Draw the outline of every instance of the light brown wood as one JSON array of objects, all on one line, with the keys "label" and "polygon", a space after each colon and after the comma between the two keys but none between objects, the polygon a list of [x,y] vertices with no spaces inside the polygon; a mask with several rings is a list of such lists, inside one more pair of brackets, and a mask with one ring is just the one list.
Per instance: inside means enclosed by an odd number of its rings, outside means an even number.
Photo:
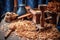
[{"label": "light brown wood", "polygon": [[30,11],[33,15],[33,17],[32,21],[37,24],[40,24],[40,20],[41,12],[42,11],[36,10],[37,11],[30,9]]},{"label": "light brown wood", "polygon": [[5,35],[5,39],[6,38],[11,34],[12,30],[8,30]]},{"label": "light brown wood", "polygon": [[33,14],[29,13],[26,13],[28,14],[25,14],[21,16],[18,17],[18,19],[24,18],[29,16]]}]

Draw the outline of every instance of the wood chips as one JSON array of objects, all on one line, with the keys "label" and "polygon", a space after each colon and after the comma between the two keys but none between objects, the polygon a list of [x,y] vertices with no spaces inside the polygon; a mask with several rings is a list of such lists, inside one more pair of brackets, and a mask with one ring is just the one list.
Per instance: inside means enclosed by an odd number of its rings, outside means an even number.
[{"label": "wood chips", "polygon": [[51,28],[46,30],[40,31],[38,30],[37,32],[37,28],[35,24],[34,24],[30,21],[18,21],[13,23],[12,23],[9,25],[10,29],[15,29],[16,35],[20,36],[21,37],[26,37],[31,39],[35,39],[34,40],[38,38],[40,40],[40,39],[43,40],[48,40],[52,39],[52,40],[60,38],[60,32],[58,32],[58,30],[54,27],[50,25],[51,27]]},{"label": "wood chips", "polygon": [[15,31],[17,35],[22,36],[24,36],[30,38],[36,38],[38,33],[36,30],[37,30],[36,25],[34,24],[30,21],[20,21],[12,23],[9,25],[10,29],[12,29],[12,30],[16,28],[16,31]]}]

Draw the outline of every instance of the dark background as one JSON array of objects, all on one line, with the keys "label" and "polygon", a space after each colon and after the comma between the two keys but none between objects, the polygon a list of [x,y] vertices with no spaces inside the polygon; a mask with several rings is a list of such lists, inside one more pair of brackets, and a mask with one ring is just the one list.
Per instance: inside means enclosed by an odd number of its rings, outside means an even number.
[{"label": "dark background", "polygon": [[[2,16],[5,6],[5,0],[0,0],[0,20],[1,18],[1,14]],[[60,0],[55,0],[59,2],[60,2]],[[52,1],[54,0],[50,0],[48,1]],[[42,1],[45,2],[45,0]]]}]

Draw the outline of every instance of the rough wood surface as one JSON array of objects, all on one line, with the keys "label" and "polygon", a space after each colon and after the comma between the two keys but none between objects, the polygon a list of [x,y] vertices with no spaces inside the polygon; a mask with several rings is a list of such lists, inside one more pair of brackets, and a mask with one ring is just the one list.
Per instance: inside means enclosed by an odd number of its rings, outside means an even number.
[{"label": "rough wood surface", "polygon": [[[37,37],[38,38],[30,38],[23,36],[16,35],[16,31],[12,32],[8,38],[5,40],[46,40],[44,39],[48,40],[52,39],[51,40],[57,39],[55,40],[59,40],[60,34],[56,28],[55,29],[55,25],[54,27],[53,25],[51,29],[45,29],[41,31],[38,32]],[[4,20],[0,23],[2,24],[0,29],[5,32],[6,35],[6,33],[9,29],[8,25],[12,24],[10,23],[8,23],[4,22]],[[26,32],[27,34],[28,30],[27,33],[25,30],[26,33],[25,32],[24,36],[26,34],[26,36],[29,36],[27,35]],[[32,31],[32,32],[36,32],[37,34],[37,31]],[[24,31],[22,31],[23,34],[24,32]],[[15,24],[15,23],[16,22],[12,23]],[[20,31],[20,30],[21,29],[17,30]],[[32,34],[32,35],[35,34],[35,33]],[[14,26],[13,24],[12,26]],[[2,25],[3,25],[3,26],[2,27]],[[51,26],[51,25],[50,24],[50,26]],[[17,34],[18,34],[18,33],[17,32]],[[28,33],[28,34],[29,34],[30,33]],[[20,35],[21,35],[21,34],[20,33]],[[30,36],[31,36],[31,35],[30,35]]]}]

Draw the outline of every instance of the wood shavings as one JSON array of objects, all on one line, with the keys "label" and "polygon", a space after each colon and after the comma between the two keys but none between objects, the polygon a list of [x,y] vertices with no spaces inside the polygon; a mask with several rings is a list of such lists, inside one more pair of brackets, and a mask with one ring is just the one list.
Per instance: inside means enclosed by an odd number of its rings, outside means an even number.
[{"label": "wood shavings", "polygon": [[11,29],[13,27],[17,27],[15,28],[25,30],[32,31],[36,31],[37,29],[35,25],[30,21],[19,21],[14,23],[13,23],[8,26],[10,27],[11,25]]},{"label": "wood shavings", "polygon": [[39,33],[39,38],[42,39],[46,40],[47,39],[52,39],[59,38],[60,36],[60,34],[56,28],[52,27],[52,28],[45,31]]},{"label": "wood shavings", "polygon": [[[37,29],[35,23],[34,25],[31,21],[27,21],[25,20],[23,21],[19,21],[12,23],[9,25],[10,29],[14,29],[15,26],[15,34],[21,37],[25,37],[29,39],[33,39],[34,40],[38,38],[40,40],[40,39],[43,40],[48,40],[52,39],[50,40],[58,39],[60,36],[60,32],[58,32],[58,31],[54,25],[50,24],[48,24],[46,25],[47,29],[48,30],[41,29],[44,31],[38,31],[40,32],[36,31]],[[50,27],[52,28],[49,28]]]},{"label": "wood shavings", "polygon": [[39,32],[36,32],[37,29],[35,24],[34,24],[30,21],[25,21],[27,20],[23,21],[20,21],[12,23],[8,26],[10,29],[15,29],[16,27],[16,34],[18,34],[20,36],[24,36],[30,38],[36,38],[38,33]]},{"label": "wood shavings", "polygon": [[29,38],[33,38],[31,39],[37,38],[37,34],[39,34],[37,32],[27,31],[20,31],[16,30],[16,34],[17,32],[18,36],[22,36],[23,38],[23,36]]}]

